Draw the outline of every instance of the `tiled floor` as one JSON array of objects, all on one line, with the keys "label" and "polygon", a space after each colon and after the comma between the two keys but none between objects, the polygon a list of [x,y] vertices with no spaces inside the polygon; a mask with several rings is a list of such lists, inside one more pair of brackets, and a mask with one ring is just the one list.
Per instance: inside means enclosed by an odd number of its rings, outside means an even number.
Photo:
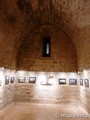
[{"label": "tiled floor", "polygon": [[[68,105],[56,105],[40,104],[33,104],[23,103],[25,104],[21,103],[15,103],[17,104],[13,104],[1,111],[0,112],[0,120],[90,120],[89,114],[85,111],[81,107],[77,105],[78,106]],[[72,115],[75,116],[79,116],[77,117],[72,117]]]}]

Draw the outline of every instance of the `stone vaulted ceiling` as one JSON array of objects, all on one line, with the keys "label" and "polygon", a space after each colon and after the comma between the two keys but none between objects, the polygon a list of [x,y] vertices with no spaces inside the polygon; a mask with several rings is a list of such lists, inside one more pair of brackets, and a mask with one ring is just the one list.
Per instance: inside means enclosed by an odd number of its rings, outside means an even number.
[{"label": "stone vaulted ceiling", "polygon": [[67,34],[75,46],[77,54],[77,58],[78,70],[82,70],[85,68],[90,68],[90,60],[89,62],[90,56],[90,0],[0,0],[0,55],[0,66],[4,66],[8,68],[8,67],[15,68],[16,63],[17,65],[17,60],[18,52],[23,40],[31,33],[37,28],[39,28],[44,25],[48,30],[48,26],[50,26],[50,25],[58,31],[61,29]]}]

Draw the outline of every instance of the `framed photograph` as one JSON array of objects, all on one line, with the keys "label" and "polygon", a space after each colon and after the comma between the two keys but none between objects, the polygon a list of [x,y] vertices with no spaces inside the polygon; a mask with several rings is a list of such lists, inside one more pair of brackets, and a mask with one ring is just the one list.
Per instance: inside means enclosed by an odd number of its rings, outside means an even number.
[{"label": "framed photograph", "polygon": [[89,79],[84,79],[85,87],[89,87]]},{"label": "framed photograph", "polygon": [[6,85],[9,84],[9,76],[6,76],[5,79],[5,83]]},{"label": "framed photograph", "polygon": [[59,78],[58,80],[59,84],[63,84],[61,85],[66,84],[66,79],[62,78]]},{"label": "framed photograph", "polygon": [[29,77],[29,83],[36,83],[36,77]]},{"label": "framed photograph", "polygon": [[80,85],[83,86],[83,79],[80,79]]},{"label": "framed photograph", "polygon": [[14,83],[14,79],[16,79],[14,77],[10,77],[10,83]]},{"label": "framed photograph", "polygon": [[24,77],[19,77],[18,79],[18,83],[25,83],[25,79],[27,78]]},{"label": "framed photograph", "polygon": [[2,81],[0,79],[0,86],[2,86]]},{"label": "framed photograph", "polygon": [[69,84],[72,85],[77,85],[77,79],[69,79]]}]

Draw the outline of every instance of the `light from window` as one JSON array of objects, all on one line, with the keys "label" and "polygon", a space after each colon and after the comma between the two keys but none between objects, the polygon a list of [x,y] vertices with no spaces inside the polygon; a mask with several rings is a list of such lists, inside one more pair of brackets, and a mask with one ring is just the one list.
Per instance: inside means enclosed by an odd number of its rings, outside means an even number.
[{"label": "light from window", "polygon": [[43,57],[50,57],[50,39],[52,38],[48,37],[44,37],[43,42]]}]

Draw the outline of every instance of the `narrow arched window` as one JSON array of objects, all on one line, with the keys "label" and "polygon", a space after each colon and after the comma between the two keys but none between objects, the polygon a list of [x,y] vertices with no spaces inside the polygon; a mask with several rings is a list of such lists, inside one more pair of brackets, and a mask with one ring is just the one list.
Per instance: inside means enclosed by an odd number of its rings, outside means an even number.
[{"label": "narrow arched window", "polygon": [[51,56],[51,52],[50,54],[51,51],[50,48],[51,46],[50,45],[51,37],[44,37],[43,40],[43,57],[50,57]]}]

